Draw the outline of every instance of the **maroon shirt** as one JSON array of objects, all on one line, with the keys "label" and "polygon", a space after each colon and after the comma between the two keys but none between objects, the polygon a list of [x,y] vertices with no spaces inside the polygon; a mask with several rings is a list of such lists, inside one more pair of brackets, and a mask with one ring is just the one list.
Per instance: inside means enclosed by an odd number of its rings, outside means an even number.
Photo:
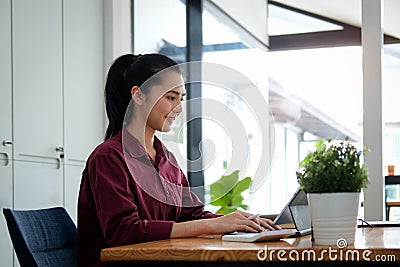
[{"label": "maroon shirt", "polygon": [[100,252],[102,248],[169,238],[174,222],[179,222],[198,219],[217,217],[217,215],[203,210],[203,205],[194,193],[190,190],[188,182],[183,172],[178,166],[174,157],[163,145],[160,140],[155,137],[154,144],[157,154],[155,162],[151,161],[143,146],[131,135],[126,131],[121,131],[115,136],[107,140],[96,148],[87,160],[86,168],[83,172],[78,201],[78,258],[79,266],[107,266],[106,262],[100,262]]}]

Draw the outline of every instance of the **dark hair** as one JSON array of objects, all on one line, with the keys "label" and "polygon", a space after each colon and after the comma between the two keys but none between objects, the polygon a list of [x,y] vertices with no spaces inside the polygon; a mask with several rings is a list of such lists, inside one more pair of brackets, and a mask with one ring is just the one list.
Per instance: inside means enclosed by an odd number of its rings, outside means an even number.
[{"label": "dark hair", "polygon": [[[157,73],[172,66],[176,66],[178,64],[171,59],[161,54],[148,54],[140,55],[126,54],[116,59],[109,70],[105,87],[105,101],[106,111],[109,122],[105,135],[105,140],[106,140],[118,133],[122,129],[126,112],[131,99],[132,99],[131,90],[134,86],[140,87],[144,82]],[[142,93],[148,93],[149,85],[145,88],[141,88]],[[175,70],[181,73],[179,67]]]}]

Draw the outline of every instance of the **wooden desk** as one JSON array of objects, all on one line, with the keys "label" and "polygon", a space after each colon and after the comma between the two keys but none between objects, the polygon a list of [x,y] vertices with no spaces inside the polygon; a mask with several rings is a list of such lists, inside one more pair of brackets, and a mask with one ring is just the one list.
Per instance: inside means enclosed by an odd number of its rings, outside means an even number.
[{"label": "wooden desk", "polygon": [[296,257],[301,261],[316,261],[314,262],[323,261],[326,263],[333,262],[340,260],[345,261],[345,257],[351,262],[357,262],[356,256],[358,255],[358,261],[376,261],[384,258],[387,262],[395,260],[398,267],[400,259],[400,227],[376,227],[374,228],[358,228],[356,234],[356,239],[355,244],[342,249],[335,246],[331,248],[331,255],[329,255],[329,248],[321,246],[313,246],[310,235],[297,238],[289,238],[272,242],[250,243],[230,242],[222,241],[220,237],[214,238],[185,238],[164,240],[130,245],[103,249],[101,253],[101,259],[104,261],[134,261],[138,262],[151,261],[169,263],[176,266],[180,262],[201,263],[197,266],[203,266],[207,263],[214,263],[219,262],[219,267],[224,261],[231,264],[228,266],[237,266],[231,263],[242,263],[250,264],[272,262],[282,263],[282,259],[286,259],[286,263],[294,262]]}]

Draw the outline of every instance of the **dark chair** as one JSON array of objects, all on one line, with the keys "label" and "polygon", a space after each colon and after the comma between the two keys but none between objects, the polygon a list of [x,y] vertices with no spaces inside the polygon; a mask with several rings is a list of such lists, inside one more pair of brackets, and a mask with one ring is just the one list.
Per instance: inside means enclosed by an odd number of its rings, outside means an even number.
[{"label": "dark chair", "polygon": [[76,241],[77,231],[74,223],[64,208],[59,207],[36,210],[13,210],[4,208],[3,212],[6,219],[10,236],[21,267],[30,266],[66,266],[70,267],[77,266],[76,247]]}]

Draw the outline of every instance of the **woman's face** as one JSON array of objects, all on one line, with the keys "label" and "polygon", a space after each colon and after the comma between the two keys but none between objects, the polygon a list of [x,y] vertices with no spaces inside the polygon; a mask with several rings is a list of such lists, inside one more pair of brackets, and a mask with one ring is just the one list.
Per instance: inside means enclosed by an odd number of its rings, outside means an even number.
[{"label": "woman's face", "polygon": [[171,126],[177,117],[182,111],[181,103],[185,94],[184,81],[182,75],[174,71],[167,74],[165,78],[160,84],[151,87],[150,91],[147,95],[146,93],[145,102],[146,109],[150,110],[150,112],[147,119],[146,128],[156,131],[166,132],[171,130]]}]

